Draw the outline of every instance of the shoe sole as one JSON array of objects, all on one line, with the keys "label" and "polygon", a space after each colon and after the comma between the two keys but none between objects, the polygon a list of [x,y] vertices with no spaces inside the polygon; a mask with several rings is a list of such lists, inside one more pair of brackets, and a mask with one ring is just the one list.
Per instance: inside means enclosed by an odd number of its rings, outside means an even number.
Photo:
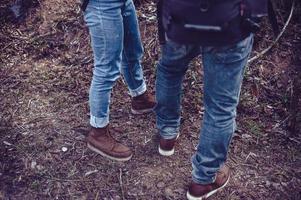
[{"label": "shoe sole", "polygon": [[217,192],[223,189],[228,183],[230,179],[230,174],[226,182],[220,187],[200,197],[196,197],[190,194],[188,190],[186,196],[188,200],[202,200],[206,199]]},{"label": "shoe sole", "polygon": [[131,109],[131,113],[135,115],[140,115],[152,112],[154,109],[155,108],[144,109],[140,110],[136,110],[132,108]]},{"label": "shoe sole", "polygon": [[87,143],[87,147],[91,150],[101,155],[102,156],[115,161],[119,161],[122,162],[127,161],[131,159],[132,155],[128,156],[130,157],[123,158],[119,158],[113,157],[103,152],[91,145],[92,144]]},{"label": "shoe sole", "polygon": [[159,145],[159,147],[158,150],[160,155],[165,156],[169,156],[173,155],[175,150],[174,151],[174,147],[173,149],[168,151],[166,150],[161,149]]}]

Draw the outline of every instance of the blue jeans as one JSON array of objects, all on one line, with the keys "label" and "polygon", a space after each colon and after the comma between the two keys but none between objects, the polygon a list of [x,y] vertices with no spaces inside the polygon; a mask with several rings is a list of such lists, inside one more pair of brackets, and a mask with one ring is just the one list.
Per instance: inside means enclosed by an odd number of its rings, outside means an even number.
[{"label": "blue jeans", "polygon": [[135,9],[132,0],[90,0],[88,5],[84,14],[84,18],[89,29],[94,58],[94,65],[93,76],[89,94],[90,114],[91,112],[90,122],[91,126],[98,128],[106,126],[109,122],[109,108],[111,92],[113,86],[120,75],[120,71],[122,73],[129,89],[130,95],[133,97],[143,94],[146,90],[146,85],[144,80],[141,62],[143,51]]},{"label": "blue jeans", "polygon": [[181,106],[180,108],[181,96],[182,82],[189,63],[193,58],[202,53],[204,72],[204,103],[205,111],[200,136],[199,142],[196,153],[192,156],[192,164],[193,168],[192,175],[193,180],[197,183],[206,184],[214,182],[216,172],[226,160],[229,144],[235,129],[236,108],[239,101],[240,90],[247,60],[252,48],[253,37],[252,35],[233,45],[218,47],[201,47],[197,45],[182,45],[169,40],[162,47],[162,55],[157,67],[156,93],[157,105],[155,109],[157,120],[157,125],[161,137],[168,139],[175,138],[179,132]]}]

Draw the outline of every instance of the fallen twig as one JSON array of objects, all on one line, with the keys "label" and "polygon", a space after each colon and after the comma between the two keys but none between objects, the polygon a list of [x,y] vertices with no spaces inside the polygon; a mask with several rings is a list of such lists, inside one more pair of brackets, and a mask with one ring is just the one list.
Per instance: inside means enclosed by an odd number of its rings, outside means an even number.
[{"label": "fallen twig", "polygon": [[121,191],[122,199],[123,200],[125,200],[123,187],[122,176],[122,169],[119,169],[119,173],[120,171],[119,176],[119,182]]},{"label": "fallen twig", "polygon": [[250,63],[256,60],[266,54],[269,50],[273,48],[282,36],[290,22],[295,8],[295,4],[296,0],[294,0],[292,3],[292,4],[289,16],[281,31],[274,41],[265,49],[253,57],[248,60],[248,63]]},{"label": "fallen twig", "polygon": [[94,180],[89,180],[75,179],[65,179],[52,177],[48,177],[50,178],[46,178],[52,181],[56,181],[67,182],[91,182]]},{"label": "fallen twig", "polygon": [[272,130],[274,130],[279,127],[280,127],[290,119],[291,115],[288,115],[284,120],[278,123],[274,126],[273,125]]}]

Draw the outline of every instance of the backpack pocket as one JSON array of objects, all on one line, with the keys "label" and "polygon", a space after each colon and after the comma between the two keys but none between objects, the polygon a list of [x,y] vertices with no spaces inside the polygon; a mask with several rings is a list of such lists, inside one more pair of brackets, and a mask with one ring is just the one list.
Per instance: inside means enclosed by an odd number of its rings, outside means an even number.
[{"label": "backpack pocket", "polygon": [[221,31],[228,23],[240,14],[240,0],[214,0],[216,1],[208,0],[163,0],[163,20],[164,28],[167,30],[174,24],[180,25],[187,29],[194,29],[200,31]]}]

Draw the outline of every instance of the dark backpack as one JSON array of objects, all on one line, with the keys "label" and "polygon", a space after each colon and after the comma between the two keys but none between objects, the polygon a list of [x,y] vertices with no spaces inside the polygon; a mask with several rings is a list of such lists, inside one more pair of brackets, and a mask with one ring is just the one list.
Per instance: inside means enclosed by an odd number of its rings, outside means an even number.
[{"label": "dark backpack", "polygon": [[158,5],[159,38],[161,43],[164,43],[165,36],[179,43],[190,44],[196,44],[214,46],[220,46],[234,43],[248,36],[252,32],[256,32],[259,28],[259,23],[260,18],[268,15],[268,0],[159,0]]}]

